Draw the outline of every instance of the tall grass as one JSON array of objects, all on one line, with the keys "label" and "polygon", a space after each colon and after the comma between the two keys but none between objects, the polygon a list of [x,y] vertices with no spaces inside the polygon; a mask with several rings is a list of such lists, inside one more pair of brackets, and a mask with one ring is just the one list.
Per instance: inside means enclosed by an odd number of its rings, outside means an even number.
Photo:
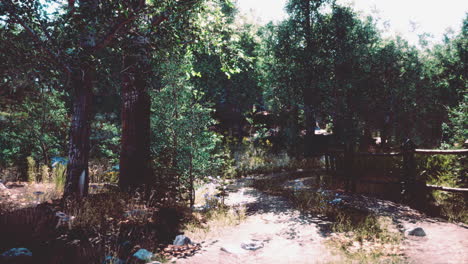
[{"label": "tall grass", "polygon": [[37,178],[36,162],[33,157],[28,157],[26,158],[27,168],[27,179],[29,183],[35,183],[37,179],[36,176]]},{"label": "tall grass", "polygon": [[59,191],[63,191],[66,179],[66,169],[67,169],[66,165],[61,164],[57,164],[53,169],[52,171],[51,178],[51,182],[53,182],[56,190]]}]

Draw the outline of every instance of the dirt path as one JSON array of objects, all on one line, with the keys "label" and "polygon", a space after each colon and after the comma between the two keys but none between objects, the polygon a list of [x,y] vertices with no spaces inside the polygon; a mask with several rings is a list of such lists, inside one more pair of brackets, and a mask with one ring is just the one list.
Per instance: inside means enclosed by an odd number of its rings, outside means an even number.
[{"label": "dirt path", "polygon": [[[342,255],[333,254],[330,248],[325,245],[326,235],[321,233],[328,222],[312,216],[303,216],[296,210],[292,209],[288,201],[281,197],[271,196],[249,187],[248,181],[244,181],[239,184],[238,189],[230,194],[226,201],[227,205],[236,206],[240,204],[247,206],[247,218],[239,225],[215,232],[209,232],[206,236],[202,252],[190,258],[178,260],[177,263],[197,264],[214,263],[256,263],[260,264],[273,263],[305,263],[309,264],[318,263],[352,263]],[[341,195],[342,199],[351,206],[368,210],[382,216],[389,216],[402,232],[417,227],[423,228],[427,235],[423,237],[405,236],[404,249],[406,259],[405,263],[425,264],[468,263],[468,227],[447,222],[441,219],[430,218],[421,213],[406,206],[388,201],[357,195]],[[264,247],[254,251],[242,249],[241,244],[251,242]]]},{"label": "dirt path", "polygon": [[352,200],[353,206],[370,210],[379,215],[391,217],[395,223],[399,224],[400,230],[404,232],[418,227],[422,227],[427,236],[420,237],[405,235],[406,239],[404,241],[405,255],[408,259],[409,263],[422,264],[455,264],[468,263],[468,226],[463,224],[458,224],[450,223],[442,219],[429,217],[410,207],[388,201],[363,196],[345,197],[343,198]]},{"label": "dirt path", "polygon": [[468,263],[468,226],[463,224],[458,224],[450,223],[442,219],[429,217],[415,210],[403,205],[387,201],[362,196],[354,201],[354,205],[373,209],[374,212],[380,215],[391,216],[394,222],[398,223],[402,231],[412,230],[417,227],[421,227],[427,235],[423,237],[410,236],[406,234],[404,243],[405,247],[405,253],[410,263],[439,264],[451,264]]},{"label": "dirt path", "polygon": [[468,263],[468,228],[466,227],[455,225],[454,224],[426,219],[428,220],[422,220],[415,223],[406,223],[403,225],[410,227],[422,227],[428,236],[420,238],[408,236],[408,238],[405,242],[405,255],[409,257],[410,263],[445,264],[455,264]]},{"label": "dirt path", "polygon": [[[247,217],[241,224],[234,227],[227,228],[213,235],[208,234],[207,239],[204,244],[204,250],[199,254],[187,259],[178,260],[177,263],[203,264],[208,263],[224,263],[228,264],[241,263],[289,263],[300,264],[340,262],[340,258],[332,254],[323,243],[325,238],[320,232],[319,225],[325,223],[317,218],[301,216],[299,212],[292,209],[288,202],[284,198],[267,195],[249,187],[242,186],[237,192],[231,193],[226,202],[228,205],[235,206],[243,203],[247,208]],[[250,241],[263,247],[257,250],[246,250],[241,247],[243,243],[248,244]]]}]

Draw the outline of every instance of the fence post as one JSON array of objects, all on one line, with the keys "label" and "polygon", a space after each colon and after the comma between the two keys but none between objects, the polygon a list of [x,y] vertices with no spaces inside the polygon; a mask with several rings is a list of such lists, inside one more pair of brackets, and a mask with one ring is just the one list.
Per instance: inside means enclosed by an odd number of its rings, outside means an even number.
[{"label": "fence post", "polygon": [[355,145],[354,143],[350,145],[349,160],[349,168],[351,183],[351,192],[356,192],[357,183],[356,164],[356,160]]},{"label": "fence post", "polygon": [[329,173],[330,171],[330,154],[328,151],[327,154],[326,152],[324,156],[325,158],[325,164],[326,172]]},{"label": "fence post", "polygon": [[403,173],[401,181],[401,192],[403,200],[409,201],[413,198],[415,194],[416,172],[415,151],[416,147],[414,143],[408,138],[402,145],[401,147],[403,155]]},{"label": "fence post", "polygon": [[355,192],[356,190],[356,182],[354,168],[353,170],[354,164],[354,144],[347,143],[345,146],[343,161],[343,165],[345,180],[345,189],[346,191]]}]

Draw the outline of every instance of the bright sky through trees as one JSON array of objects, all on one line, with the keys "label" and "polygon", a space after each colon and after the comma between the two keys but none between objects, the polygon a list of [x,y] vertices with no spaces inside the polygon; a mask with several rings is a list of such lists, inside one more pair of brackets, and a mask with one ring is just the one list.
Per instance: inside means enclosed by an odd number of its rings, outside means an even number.
[{"label": "bright sky through trees", "polygon": [[[468,1],[462,0],[447,0],[443,1],[437,0],[338,0],[339,3],[345,3],[354,6],[355,10],[361,11],[363,15],[371,15],[381,18],[379,25],[383,30],[385,21],[389,21],[389,34],[400,34],[413,44],[418,44],[418,34],[424,33],[428,33],[434,36],[434,40],[440,41],[448,27],[458,32],[466,12],[468,12]],[[261,23],[266,23],[271,20],[278,21],[287,16],[284,7],[288,0],[237,0],[241,9],[248,14],[252,9],[255,16],[261,19]]]}]

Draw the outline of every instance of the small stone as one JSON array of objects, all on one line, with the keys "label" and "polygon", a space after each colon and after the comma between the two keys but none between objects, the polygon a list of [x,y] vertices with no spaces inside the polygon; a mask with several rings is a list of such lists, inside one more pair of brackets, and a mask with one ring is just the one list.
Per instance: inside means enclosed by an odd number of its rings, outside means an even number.
[{"label": "small stone", "polygon": [[13,248],[9,250],[0,255],[0,263],[11,264],[29,264],[33,263],[32,252],[29,250],[25,248]]},{"label": "small stone", "polygon": [[243,243],[241,244],[241,248],[246,249],[244,250],[249,250],[254,251],[260,249],[264,247],[264,245],[263,243],[255,242],[250,242],[248,243]]},{"label": "small stone", "polygon": [[176,235],[175,241],[174,239],[173,245],[182,246],[190,244],[192,244],[191,239],[183,235],[178,235],[177,237]]},{"label": "small stone", "polygon": [[29,250],[25,248],[13,248],[3,253],[1,256],[6,257],[18,257],[23,256],[32,257],[32,252]]},{"label": "small stone", "polygon": [[133,257],[139,259],[137,260],[146,261],[150,261],[154,254],[145,249],[140,249],[135,253],[134,252]]},{"label": "small stone", "polygon": [[104,261],[103,263],[106,264],[124,264],[127,263],[123,260],[116,257],[111,256],[107,256]]},{"label": "small stone", "polygon": [[408,235],[422,237],[426,236],[426,235],[425,231],[420,227],[418,227],[408,231]]}]

